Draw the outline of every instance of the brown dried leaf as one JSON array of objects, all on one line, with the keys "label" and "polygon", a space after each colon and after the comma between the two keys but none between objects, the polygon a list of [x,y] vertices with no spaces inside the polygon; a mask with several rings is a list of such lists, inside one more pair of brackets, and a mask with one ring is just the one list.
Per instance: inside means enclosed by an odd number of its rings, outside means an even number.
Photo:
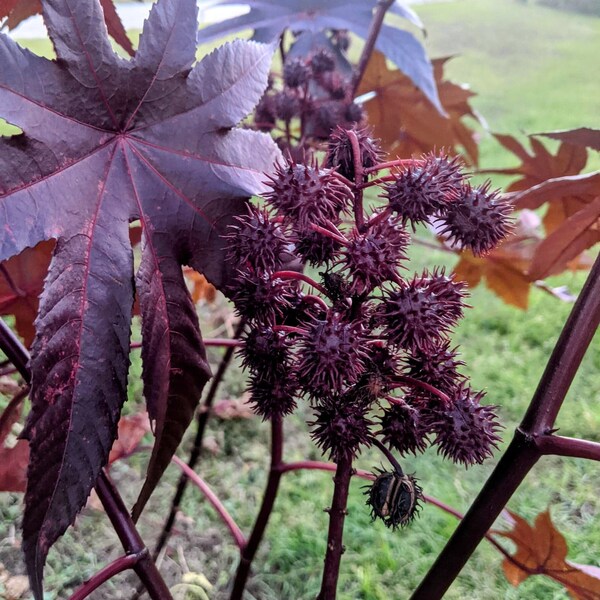
[{"label": "brown dried leaf", "polygon": [[530,154],[517,139],[509,135],[495,134],[496,139],[507,149],[517,156],[521,161],[521,166],[505,169],[487,169],[482,172],[521,176],[510,184],[506,191],[525,190],[549,179],[578,174],[585,166],[587,159],[587,152],[585,148],[563,142],[554,156],[539,140],[532,136],[529,137],[532,150]]},{"label": "brown dried leaf", "polygon": [[24,492],[26,488],[26,476],[29,459],[29,446],[27,440],[19,440],[14,447],[10,448],[6,447],[0,447],[0,492]]},{"label": "brown dried leaf", "polygon": [[592,569],[571,563],[566,560],[568,549],[565,539],[552,523],[549,512],[545,511],[537,516],[533,528],[524,519],[512,512],[510,514],[514,522],[512,531],[496,533],[508,538],[516,544],[517,549],[513,557],[515,563],[506,558],[503,563],[503,568],[508,581],[513,585],[517,586],[533,574],[544,574],[564,586],[572,597],[578,600],[598,600],[600,596],[600,579]]},{"label": "brown dried leaf", "polygon": [[184,267],[184,276],[187,282],[193,300],[195,304],[203,300],[208,303],[212,303],[216,300],[217,291],[215,287],[207,281],[205,277],[189,267]]},{"label": "brown dried leaf", "polygon": [[34,247],[26,249],[18,255],[3,262],[0,267],[0,315],[14,315],[17,332],[21,335],[27,348],[31,345],[35,334],[34,321],[37,314],[39,300],[55,243],[53,240],[40,243]]},{"label": "brown dried leaf", "polygon": [[113,445],[109,457],[109,464],[126,457],[132,454],[139,445],[144,435],[150,431],[150,423],[147,413],[137,413],[132,415],[122,417],[119,422],[118,427],[118,436]]},{"label": "brown dried leaf", "polygon": [[544,240],[538,245],[529,270],[529,277],[533,280],[542,279],[565,270],[570,262],[577,258],[580,254],[600,241],[600,195],[589,204],[568,218]]},{"label": "brown dried leaf", "polygon": [[379,52],[374,52],[361,83],[358,94],[375,92],[376,96],[364,104],[369,116],[369,123],[374,129],[374,136],[380,138],[384,149],[404,156],[444,148],[457,154],[461,146],[472,164],[478,164],[478,146],[472,130],[463,123],[463,117],[468,116],[479,119],[469,104],[469,99],[476,95],[464,87],[444,79],[444,66],[449,57],[432,60],[434,74],[442,106],[448,114],[447,118],[442,116],[410,79],[397,69],[388,69],[384,55]]}]

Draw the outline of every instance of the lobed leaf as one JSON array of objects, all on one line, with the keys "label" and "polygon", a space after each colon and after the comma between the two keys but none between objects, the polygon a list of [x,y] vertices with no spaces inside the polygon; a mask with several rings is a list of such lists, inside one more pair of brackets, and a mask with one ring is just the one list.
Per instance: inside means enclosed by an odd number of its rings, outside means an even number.
[{"label": "lobed leaf", "polygon": [[195,64],[197,13],[195,0],[161,0],[153,6],[144,28],[136,56],[128,61],[115,55],[109,42],[99,1],[47,0],[44,4],[44,18],[57,55],[55,62],[34,55],[0,33],[0,115],[25,133],[0,140],[0,260],[4,260],[43,240],[58,239],[40,305],[32,351],[32,409],[25,431],[31,450],[24,520],[24,548],[35,599],[41,598],[43,565],[49,549],[82,508],[115,440],[121,407],[126,397],[130,326],[135,287],[130,223],[138,220],[143,231],[142,263],[136,278],[143,322],[144,391],[157,438],[146,481],[135,511],[137,517],[185,431],[209,374],[194,308],[181,273],[181,265],[189,265],[217,286],[224,286],[234,265],[226,265],[222,232],[244,208],[246,197],[264,190],[263,180],[281,154],[268,136],[234,127],[251,111],[265,89],[273,47],[236,40]]},{"label": "lobed leaf", "polygon": [[[210,25],[199,32],[199,40],[203,43],[247,29],[254,29],[254,39],[266,42],[276,41],[286,29],[296,32],[309,31],[314,33],[329,29],[349,30],[363,39],[367,39],[370,23],[378,0],[255,0],[247,3],[250,9],[249,13]],[[409,32],[392,25],[384,24],[374,45],[399,67],[425,95],[441,114],[445,114],[435,84],[432,66],[421,43]],[[397,0],[390,9],[391,12],[422,28],[422,24],[416,13]],[[216,5],[241,4],[233,0],[217,0]]]}]

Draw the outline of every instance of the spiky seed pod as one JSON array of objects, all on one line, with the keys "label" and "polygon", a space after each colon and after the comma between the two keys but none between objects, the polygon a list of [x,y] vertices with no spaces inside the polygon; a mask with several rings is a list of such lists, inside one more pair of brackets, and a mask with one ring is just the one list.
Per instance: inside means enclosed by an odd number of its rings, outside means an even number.
[{"label": "spiky seed pod", "polygon": [[419,411],[408,404],[393,404],[387,408],[379,418],[381,426],[381,430],[376,434],[381,437],[383,442],[391,448],[396,450],[403,455],[410,453],[416,454],[423,452],[427,446],[427,442],[426,438],[428,431],[426,426],[421,419]]},{"label": "spiky seed pod", "polygon": [[365,493],[368,497],[366,504],[371,507],[372,519],[380,518],[388,528],[404,527],[410,523],[418,513],[420,508],[419,501],[423,498],[422,490],[413,476],[401,474],[397,472],[381,472]]},{"label": "spiky seed pod", "polygon": [[270,272],[252,272],[244,273],[240,273],[235,283],[231,286],[230,295],[234,303],[237,312],[242,316],[251,321],[256,325],[274,325],[276,321],[290,306],[289,298],[295,296],[295,286],[293,282],[285,281],[278,278],[274,278]]},{"label": "spiky seed pod", "polygon": [[268,211],[249,204],[247,214],[236,219],[236,224],[230,226],[229,232],[226,236],[229,241],[228,250],[228,257],[233,263],[255,271],[263,271],[274,270],[280,263],[280,259],[290,242],[286,239],[280,225],[271,219]]},{"label": "spiky seed pod", "polygon": [[398,220],[391,217],[378,223],[362,234],[355,229],[350,232],[348,244],[344,247],[338,262],[339,266],[348,272],[351,292],[355,294],[369,293],[384,282],[396,279],[398,270],[406,257],[405,251],[408,246],[410,237]]},{"label": "spiky seed pod", "polygon": [[439,447],[437,452],[454,461],[466,465],[481,464],[485,459],[491,456],[501,438],[496,434],[500,428],[495,412],[496,406],[479,404],[485,393],[481,392],[474,393],[469,387],[463,386],[454,395],[451,403],[436,411],[432,418],[428,428],[436,436],[434,442]]},{"label": "spiky seed pod", "polygon": [[330,133],[342,119],[342,113],[338,101],[332,101],[318,107],[315,113],[315,122],[317,130],[314,133],[320,137],[327,138],[330,134]]},{"label": "spiky seed pod", "polygon": [[348,403],[344,398],[336,397],[329,397],[319,402],[315,409],[315,419],[308,424],[313,428],[311,435],[324,454],[329,453],[329,458],[337,462],[341,459],[355,459],[360,452],[361,446],[370,447],[370,428],[373,424],[367,417],[367,408],[359,404]]},{"label": "spiky seed pod", "polygon": [[285,165],[277,165],[276,172],[267,185],[272,189],[265,196],[266,200],[286,217],[297,224],[300,229],[309,230],[312,223],[319,224],[328,221],[338,222],[340,213],[348,209],[351,196],[351,190],[334,175],[333,171],[329,169],[319,169],[317,164],[310,165],[302,165],[288,160]]},{"label": "spiky seed pod", "polygon": [[321,234],[309,229],[310,230],[299,231],[296,235],[295,247],[297,254],[301,257],[303,261],[314,267],[318,267],[329,264],[334,258],[340,247],[339,242],[327,236]]},{"label": "spiky seed pod", "polygon": [[351,40],[347,30],[333,30],[333,37],[332,41],[336,44],[339,49],[344,52],[348,50]]},{"label": "spiky seed pod", "polygon": [[454,279],[454,274],[446,275],[444,267],[440,269],[436,268],[430,273],[426,270],[420,278],[427,281],[427,285],[429,292],[435,296],[438,301],[444,305],[444,310],[451,315],[456,322],[463,317],[463,309],[465,306],[465,300],[469,295],[467,289],[466,283],[462,281],[458,281]]},{"label": "spiky seed pod", "polygon": [[293,93],[285,91],[276,94],[275,99],[276,114],[278,118],[285,121],[289,121],[300,114],[301,106],[298,97]]},{"label": "spiky seed pod", "polygon": [[318,75],[329,72],[334,71],[335,67],[335,58],[330,52],[324,49],[320,49],[311,57],[310,64],[312,70],[315,75]]},{"label": "spiky seed pod", "polygon": [[390,342],[407,350],[412,351],[419,349],[424,351],[445,341],[450,330],[456,323],[458,319],[458,309],[453,302],[449,303],[436,294],[437,288],[431,285],[431,278],[426,275],[416,276],[410,281],[404,283],[399,287],[385,293],[383,301],[378,305],[377,318]]},{"label": "spiky seed pod", "polygon": [[342,393],[346,387],[355,384],[364,370],[365,344],[361,323],[344,321],[338,313],[328,314],[326,320],[315,320],[307,326],[307,334],[300,339],[298,349],[297,375],[303,389],[316,400]]},{"label": "spiky seed pod", "polygon": [[292,413],[296,407],[296,392],[297,384],[292,374],[288,372],[284,375],[280,375],[275,377],[265,377],[254,375],[251,377],[248,388],[251,394],[250,401],[255,412],[261,416],[265,420],[271,419],[275,416],[284,416]]},{"label": "spiky seed pod", "polygon": [[351,295],[350,290],[350,282],[340,274],[335,272],[325,271],[327,272],[320,272],[321,280],[323,285],[334,303],[344,302]]},{"label": "spiky seed pod", "polygon": [[303,86],[308,82],[311,75],[311,69],[304,59],[297,58],[293,58],[285,62],[283,73],[283,79],[285,85],[291,88],[295,88]]},{"label": "spiky seed pod", "polygon": [[499,190],[490,191],[490,181],[473,189],[470,184],[464,184],[458,197],[446,207],[440,219],[444,226],[441,231],[442,235],[448,235],[450,239],[464,248],[469,248],[477,257],[492,250],[510,232],[512,225],[510,215],[513,209],[511,203],[500,196]]},{"label": "spiky seed pod", "polygon": [[241,337],[243,345],[239,352],[242,359],[242,366],[249,369],[254,373],[263,377],[272,379],[278,376],[287,377],[286,373],[289,367],[289,362],[291,358],[291,343],[289,337],[283,333],[274,331],[271,327],[262,327],[258,326],[251,329]]},{"label": "spiky seed pod", "polygon": [[413,227],[418,223],[425,222],[435,215],[444,211],[449,203],[459,194],[461,182],[463,177],[458,159],[447,159],[444,155],[440,156],[429,154],[423,159],[422,164],[402,168],[393,173],[395,180],[390,184],[386,185],[383,196],[388,200],[390,208],[401,216],[404,222],[410,222]]},{"label": "spiky seed pod", "polygon": [[[351,181],[354,181],[355,175],[354,155],[351,141],[348,136],[348,130],[339,126],[331,133],[329,140],[326,162],[326,167],[337,168],[338,172]],[[358,140],[362,165],[364,169],[370,168],[376,165],[381,160],[381,150],[378,141],[373,140],[370,136],[370,131],[366,128],[352,128]],[[368,178],[365,175],[364,180]]]},{"label": "spiky seed pod", "polygon": [[429,384],[447,394],[452,394],[466,379],[458,371],[459,366],[464,366],[464,362],[458,359],[457,349],[450,349],[450,341],[447,340],[438,345],[432,346],[424,350],[416,348],[404,358],[406,369],[406,375]]},{"label": "spiky seed pod", "polygon": [[270,94],[264,94],[256,107],[254,114],[254,121],[259,130],[264,131],[269,131],[276,125],[276,105],[274,97]]}]

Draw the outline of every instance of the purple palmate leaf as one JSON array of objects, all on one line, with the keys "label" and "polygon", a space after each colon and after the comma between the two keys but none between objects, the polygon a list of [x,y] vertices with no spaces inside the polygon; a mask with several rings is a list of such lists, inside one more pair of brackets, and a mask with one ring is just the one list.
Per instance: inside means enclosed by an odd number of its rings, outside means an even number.
[{"label": "purple palmate leaf", "polygon": [[[254,29],[254,39],[258,41],[271,42],[279,37],[286,28],[295,32],[308,31],[315,33],[327,29],[339,29],[351,31],[363,39],[367,39],[370,22],[378,0],[252,0],[244,2],[237,0],[216,0],[212,5],[246,4],[251,9],[248,13],[210,25],[199,32],[199,41],[206,42],[247,29]],[[431,64],[422,45],[412,33],[402,30],[394,25],[386,24],[382,28],[376,41],[376,48],[382,52],[423,91],[428,98],[441,113],[445,114],[439,99]],[[398,0],[388,10],[422,29],[422,24],[415,12]]]},{"label": "purple palmate leaf", "polygon": [[134,292],[133,256],[128,233],[130,222],[139,220],[143,229],[142,263],[136,280],[143,320],[144,391],[157,438],[146,483],[134,511],[138,515],[185,431],[209,373],[195,312],[183,281],[180,264],[190,265],[220,287],[229,277],[220,234],[244,208],[246,196],[263,191],[263,180],[280,153],[267,135],[234,128],[255,106],[265,88],[273,47],[239,40],[220,48],[195,65],[197,20],[195,0],[160,0],[150,12],[134,59],[120,59],[111,49],[99,1],[46,0],[43,14],[58,58],[54,62],[34,55],[0,33],[0,116],[23,130],[23,134],[0,140],[0,261],[51,237],[58,240],[42,298],[32,353],[32,411],[24,434],[32,445],[24,523],[24,548],[35,597],[40,599],[42,571],[49,548],[77,516],[109,455],[122,405],[126,397],[130,325]]}]

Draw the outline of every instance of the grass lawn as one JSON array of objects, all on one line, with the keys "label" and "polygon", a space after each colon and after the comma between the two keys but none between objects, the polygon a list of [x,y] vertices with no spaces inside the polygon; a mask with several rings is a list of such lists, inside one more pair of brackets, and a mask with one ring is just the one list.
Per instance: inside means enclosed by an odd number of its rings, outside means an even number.
[{"label": "grass lawn", "polygon": [[[449,72],[456,81],[467,81],[479,94],[474,103],[494,131],[517,134],[584,126],[600,127],[600,85],[589,71],[594,57],[600,55],[600,20],[509,0],[458,0],[417,7],[428,28],[427,46],[431,56],[462,54],[450,63]],[[475,387],[487,390],[489,403],[498,404],[507,442],[524,412],[571,306],[534,289],[529,312],[506,306],[484,288],[473,289],[471,309],[455,335]],[[345,537],[346,550],[340,580],[340,600],[401,600],[408,598],[455,527],[455,519],[427,505],[413,525],[403,531],[389,532],[380,522],[371,523],[359,480],[352,487]],[[299,600],[315,598],[319,586],[327,523],[323,509],[330,504],[331,476],[325,473],[307,472],[287,474],[249,587],[248,600]],[[600,471],[596,463],[548,457],[537,466],[508,506],[529,520],[549,506],[556,524],[568,540],[572,562],[598,565],[600,553]],[[216,453],[206,452],[200,471],[244,529],[248,531],[260,501],[268,455],[268,426],[255,419],[240,421],[213,421],[208,435]],[[214,585],[213,599],[226,598],[225,591],[236,566],[236,554],[227,533],[197,492],[191,488],[184,501],[181,516],[160,569],[176,584],[186,572],[204,573]],[[46,572],[47,600],[66,598],[70,590],[122,551],[103,514],[89,508],[50,553]],[[529,599],[550,600],[568,598],[565,590],[544,577],[533,577],[514,589],[502,575],[500,555],[484,541],[445,598],[452,599]],[[468,508],[496,461],[466,471],[442,460],[431,450],[423,456],[403,461],[407,471],[416,473],[425,492],[461,510]],[[562,434],[600,441],[600,338],[597,334],[557,422]],[[0,561],[14,574],[24,569],[13,529],[19,523],[22,497],[4,493],[0,498]],[[140,521],[141,533],[150,544],[159,529],[179,474],[171,467]],[[302,408],[287,423],[287,460],[320,458],[307,433],[308,410]],[[127,501],[134,501],[145,455],[115,465],[112,473]],[[134,577],[124,574],[91,597],[97,600],[129,599]],[[510,165],[517,162],[484,133],[482,152],[484,166]],[[446,262],[447,256],[427,254],[420,248],[413,250],[414,269]],[[245,385],[236,369],[228,374],[222,397],[238,397]],[[131,403],[140,403],[139,359],[135,356],[131,378]],[[567,274],[551,283],[568,285],[577,292],[585,277]],[[369,452],[360,458],[358,467],[369,469],[382,463],[381,456]],[[47,52],[47,41],[34,41],[36,51]]]}]

